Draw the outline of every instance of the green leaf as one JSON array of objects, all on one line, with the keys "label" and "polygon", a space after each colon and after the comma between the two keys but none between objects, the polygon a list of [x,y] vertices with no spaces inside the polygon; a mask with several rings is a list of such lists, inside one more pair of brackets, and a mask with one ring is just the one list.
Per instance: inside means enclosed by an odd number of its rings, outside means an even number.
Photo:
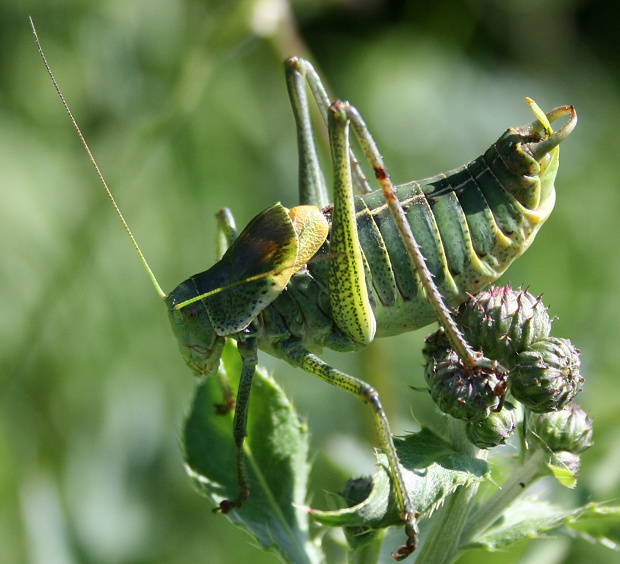
[{"label": "green leaf", "polygon": [[561,508],[544,500],[528,499],[518,499],[506,509],[496,523],[463,548],[485,548],[491,550],[498,550],[524,538],[535,538],[547,536],[545,533],[579,517],[584,508],[572,509]]},{"label": "green leaf", "polygon": [[[395,441],[402,467],[406,486],[419,511],[423,514],[430,514],[458,487],[485,480],[488,475],[488,465],[485,461],[455,450],[452,446],[428,429],[424,428],[419,432]],[[338,526],[378,528],[401,524],[391,493],[386,457],[382,454],[378,454],[379,469],[373,477],[373,486],[366,500],[351,507],[330,511],[309,510],[317,521],[325,525]]]},{"label": "green leaf", "polygon": [[610,507],[595,503],[587,504],[577,515],[568,518],[566,524],[567,529],[582,538],[591,542],[600,544],[617,551],[620,550],[620,507],[616,506]]},{"label": "green leaf", "polygon": [[[308,529],[308,518],[304,511],[297,507],[305,501],[309,467],[307,462],[308,440],[306,425],[302,423],[282,391],[263,369],[259,368],[256,372],[251,397],[245,451],[251,490],[249,499],[238,509],[233,510],[227,516],[233,523],[246,529],[263,548],[277,552],[288,562],[311,563],[321,561],[320,551],[310,537]],[[216,378],[209,378],[197,386],[193,403],[184,428],[184,446],[188,472],[196,486],[216,507],[222,499],[235,499],[238,494],[236,467],[236,451],[232,433],[232,413],[218,416],[215,404],[221,403],[222,392]],[[222,370],[234,380],[233,389],[237,384],[241,365],[235,346],[230,341],[224,350]]]}]

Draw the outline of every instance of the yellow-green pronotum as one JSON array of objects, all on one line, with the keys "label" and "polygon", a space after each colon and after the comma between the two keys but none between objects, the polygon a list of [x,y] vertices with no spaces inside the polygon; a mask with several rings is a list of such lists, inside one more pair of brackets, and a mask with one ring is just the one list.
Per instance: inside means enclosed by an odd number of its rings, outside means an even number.
[{"label": "yellow-green pronotum", "polygon": [[[293,57],[285,62],[287,83],[298,131],[300,206],[289,210],[278,204],[261,211],[237,237],[231,215],[220,214],[220,230],[228,248],[220,260],[208,270],[192,276],[166,296],[146,267],[166,305],[172,327],[184,359],[197,376],[216,374],[226,337],[235,338],[243,364],[234,420],[239,490],[237,498],[222,501],[218,509],[225,513],[240,507],[251,493],[243,459],[243,447],[251,386],[259,348],[359,397],[372,407],[382,448],[387,457],[395,497],[408,539],[394,554],[400,561],[414,550],[417,542],[416,506],[405,487],[387,419],[376,390],[363,381],[331,367],[310,351],[328,347],[338,351],[357,351],[368,345],[373,339],[418,329],[438,320],[466,367],[492,362],[470,348],[452,319],[449,310],[497,279],[515,258],[525,252],[555,203],[554,182],[558,167],[559,145],[573,130],[578,120],[573,106],[562,106],[545,114],[529,99],[536,120],[525,126],[509,129],[482,156],[457,169],[424,180],[393,186],[374,142],[357,110],[346,102],[331,101],[310,62]],[[306,81],[328,125],[333,167],[334,206],[329,205],[328,191],[318,161],[306,91]],[[369,188],[349,144],[350,127],[360,142],[365,157],[373,168],[381,189],[373,192]],[[550,123],[567,114],[570,119],[555,133]],[[363,195],[353,196],[354,184]]]}]

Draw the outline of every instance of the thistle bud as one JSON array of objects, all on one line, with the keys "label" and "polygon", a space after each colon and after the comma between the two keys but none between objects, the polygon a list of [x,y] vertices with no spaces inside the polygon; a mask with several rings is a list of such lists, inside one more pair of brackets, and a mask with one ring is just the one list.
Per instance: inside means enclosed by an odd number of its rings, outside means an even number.
[{"label": "thistle bud", "polygon": [[513,290],[510,286],[500,287],[491,286],[485,291],[479,293],[461,306],[455,319],[464,332],[465,337],[474,349],[483,351],[485,356],[498,362],[509,369],[513,365],[518,354],[527,349],[533,342],[550,335],[551,321],[546,308],[540,299],[523,290]]},{"label": "thistle bud", "polygon": [[[343,498],[347,507],[352,507],[364,501],[370,494],[373,487],[373,483],[371,478],[361,477],[363,478],[352,479],[346,482],[340,494]],[[370,543],[381,534],[381,529],[372,529],[363,525],[357,526],[345,526],[343,530],[348,543],[351,550],[358,549]]]},{"label": "thistle bud", "polygon": [[517,409],[507,401],[500,412],[492,412],[487,418],[482,421],[474,422],[468,421],[466,427],[466,434],[470,442],[480,449],[489,449],[499,445],[505,444],[506,440],[513,434],[517,426]]},{"label": "thistle bud", "polygon": [[477,366],[469,368],[464,366],[454,351],[449,350],[443,356],[432,358],[427,362],[425,370],[425,378],[432,398],[440,410],[456,418],[471,421],[480,421],[488,417],[491,411],[499,407],[500,397],[494,392],[500,383],[498,376],[491,371],[487,371]]},{"label": "thistle bud", "polygon": [[576,394],[581,390],[584,379],[579,372],[580,363],[579,358],[579,351],[566,339],[547,337],[531,345],[529,349],[518,355],[518,361],[510,375],[510,389],[514,397],[532,411],[540,413],[560,410],[575,398]]},{"label": "thistle bud", "polygon": [[346,482],[340,492],[340,495],[345,501],[348,508],[363,502],[371,493],[373,486],[372,478],[366,477],[361,477],[359,478],[351,479]]},{"label": "thistle bud", "polygon": [[534,437],[539,440],[549,449],[554,452],[565,451],[575,454],[580,454],[593,445],[592,436],[593,430],[592,421],[584,411],[578,405],[573,403],[559,411],[539,414],[533,412],[528,419],[530,436]]},{"label": "thistle bud", "polygon": [[443,329],[441,326],[438,330],[426,337],[422,351],[426,364],[432,360],[437,360],[445,357],[451,348],[451,345]]}]

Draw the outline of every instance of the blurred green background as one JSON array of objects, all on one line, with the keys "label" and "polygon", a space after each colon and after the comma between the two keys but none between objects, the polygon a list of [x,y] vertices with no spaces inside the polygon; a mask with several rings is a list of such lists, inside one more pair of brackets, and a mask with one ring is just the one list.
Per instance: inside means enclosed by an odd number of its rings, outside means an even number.
[{"label": "blurred green background", "polygon": [[[617,342],[620,295],[618,154],[620,149],[618,2],[575,0],[440,0],[430,3],[381,0],[292,1],[292,21],[277,20],[285,1],[111,0],[24,0],[0,3],[0,222],[2,314],[0,328],[0,557],[2,563],[111,563],[274,562],[193,492],[184,471],[179,437],[194,383],[178,353],[162,306],[102,191],[39,58],[26,16],[33,16],[48,59],[114,193],[165,291],[214,262],[215,211],[229,205],[240,226],[276,200],[290,207],[296,203],[296,148],[281,62],[287,54],[311,55],[337,95],[357,105],[372,129],[396,183],[437,173],[477,157],[507,128],[533,120],[523,98],[531,96],[546,110],[562,104],[576,104],[581,123],[562,149],[556,209],[529,252],[511,268],[503,280],[541,294],[555,316],[554,335],[570,338],[581,350],[586,385],[580,401],[594,419],[596,446],[585,454],[578,490],[557,491],[547,482],[540,491],[568,504],[617,499],[620,489],[618,422],[620,347]],[[342,475],[372,472],[370,411],[354,399],[263,354],[261,360],[288,391],[312,431],[314,505],[324,507],[324,490],[338,489]],[[412,413],[423,422],[438,422],[429,398],[408,388],[423,385],[420,348],[428,329],[373,344],[369,356],[324,354],[335,366],[372,380],[381,392],[396,434],[416,428]],[[620,562],[619,554],[579,541],[561,539],[519,544],[509,553],[471,555],[458,562]]]}]

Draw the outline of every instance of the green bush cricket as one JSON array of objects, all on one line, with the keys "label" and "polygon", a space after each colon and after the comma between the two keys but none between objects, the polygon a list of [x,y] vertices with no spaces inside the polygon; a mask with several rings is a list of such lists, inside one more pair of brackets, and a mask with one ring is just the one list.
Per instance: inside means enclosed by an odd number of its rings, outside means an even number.
[{"label": "green bush cricket", "polygon": [[[405,487],[387,419],[376,390],[363,381],[332,368],[314,353],[325,347],[344,352],[361,350],[376,337],[395,335],[438,321],[464,364],[475,370],[498,366],[470,347],[452,318],[450,310],[497,279],[515,259],[525,251],[552,210],[555,200],[554,182],[559,162],[559,144],[572,132],[578,120],[573,106],[562,106],[545,114],[532,101],[528,101],[537,120],[527,125],[509,129],[482,156],[455,170],[428,179],[393,186],[373,139],[356,108],[345,102],[330,99],[311,63],[294,57],[285,62],[286,79],[298,133],[300,206],[290,210],[277,203],[258,214],[238,236],[229,213],[219,214],[220,236],[228,247],[219,261],[207,271],[194,275],[166,295],[158,284],[121,213],[63,97],[39,46],[45,65],[105,189],[169,313],[170,322],[185,361],[197,376],[216,375],[226,337],[236,339],[243,367],[235,404],[233,432],[237,448],[238,497],[223,500],[217,510],[226,513],[240,507],[251,493],[243,458],[243,448],[251,388],[259,348],[355,395],[372,407],[382,450],[387,456],[394,495],[408,540],[393,555],[400,561],[416,549],[418,511]],[[332,207],[319,163],[307,96],[307,84],[328,126],[333,172],[334,203]],[[351,128],[376,176],[381,190],[371,191],[348,140]],[[569,115],[567,123],[554,133],[550,122]],[[354,185],[363,195],[354,197]]]}]

